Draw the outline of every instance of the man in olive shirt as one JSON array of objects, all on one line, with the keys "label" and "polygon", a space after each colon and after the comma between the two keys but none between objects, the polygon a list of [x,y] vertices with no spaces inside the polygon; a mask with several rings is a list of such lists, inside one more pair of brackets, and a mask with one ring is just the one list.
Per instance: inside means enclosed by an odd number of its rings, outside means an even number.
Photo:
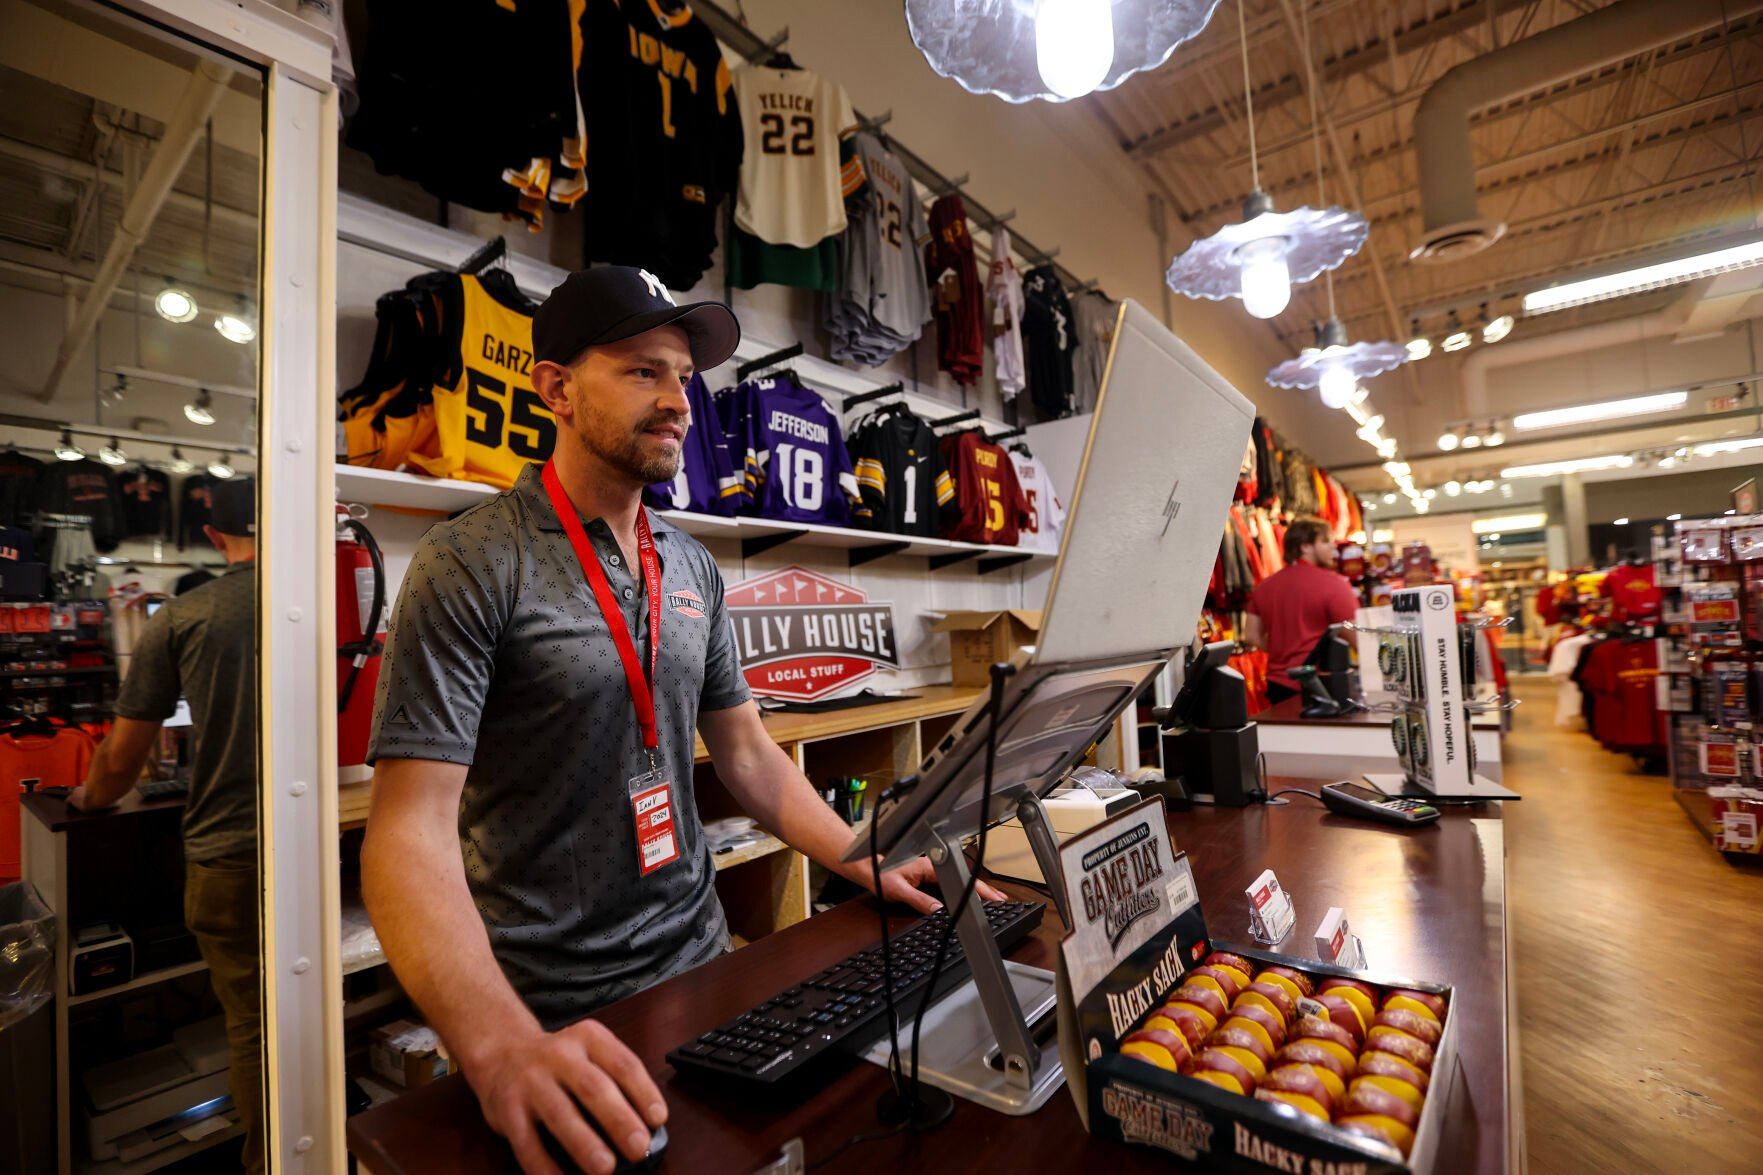
[{"label": "man in olive shirt", "polygon": [[225,1014],[230,1054],[229,1087],[245,1133],[243,1157],[247,1171],[264,1169],[259,930],[259,897],[256,744],[257,656],[254,477],[237,477],[215,485],[213,515],[204,533],[228,561],[225,575],[184,595],[165,601],[142,629],[114,710],[115,726],[97,750],[85,784],[69,795],[68,804],[89,811],[112,807],[137,784],[165,721],[173,716],[181,696],[190,706],[193,727],[190,786],[181,822],[185,863],[185,920],[209,968],[210,981]]},{"label": "man in olive shirt", "polygon": [[[758,823],[827,868],[875,889],[876,870],[839,862],[852,834],[766,732],[740,672],[716,562],[696,540],[640,506],[644,486],[676,476],[690,419],[687,381],[730,357],[740,335],[731,311],[717,302],[678,307],[660,282],[644,271],[611,265],[571,274],[535,315],[532,386],[556,418],[556,453],[547,468],[529,467],[513,488],[428,531],[398,594],[376,705],[373,800],[361,856],[364,898],[391,965],[470,1081],[490,1126],[506,1137],[527,1172],[551,1175],[542,1126],[585,1171],[611,1173],[616,1157],[585,1120],[597,1122],[612,1149],[639,1160],[667,1114],[660,1091],[633,1052],[588,1014],[604,1004],[704,962],[727,948],[727,932],[692,791],[694,732],[701,734],[720,779]],[[925,860],[881,876],[882,893],[926,912],[938,903],[915,887],[934,875]]]}]

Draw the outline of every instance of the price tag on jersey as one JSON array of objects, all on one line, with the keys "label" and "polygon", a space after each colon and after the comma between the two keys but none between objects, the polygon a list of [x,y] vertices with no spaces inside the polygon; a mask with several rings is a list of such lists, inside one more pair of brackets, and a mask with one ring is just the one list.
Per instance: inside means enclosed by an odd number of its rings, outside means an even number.
[{"label": "price tag on jersey", "polygon": [[649,771],[632,778],[629,787],[638,857],[639,875],[644,876],[679,859],[680,855],[671,785],[665,775],[658,771]]}]

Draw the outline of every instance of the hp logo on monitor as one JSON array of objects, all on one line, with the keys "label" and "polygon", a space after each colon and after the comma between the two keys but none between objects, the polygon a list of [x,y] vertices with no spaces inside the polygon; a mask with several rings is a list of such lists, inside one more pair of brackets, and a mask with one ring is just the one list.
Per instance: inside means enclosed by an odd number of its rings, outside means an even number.
[{"label": "hp logo on monitor", "polygon": [[1179,514],[1181,505],[1176,496],[1179,489],[1180,481],[1179,476],[1172,487],[1167,500],[1162,510],[1162,515],[1165,521],[1163,529],[1160,533],[1160,538],[1167,534],[1168,529]]}]

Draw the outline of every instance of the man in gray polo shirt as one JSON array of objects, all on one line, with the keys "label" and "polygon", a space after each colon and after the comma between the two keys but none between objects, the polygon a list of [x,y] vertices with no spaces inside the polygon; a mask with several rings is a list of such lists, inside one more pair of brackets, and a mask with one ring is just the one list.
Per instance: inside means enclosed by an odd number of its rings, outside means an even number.
[{"label": "man in gray polo shirt", "polygon": [[259,926],[260,891],[256,754],[257,676],[255,478],[237,477],[214,486],[212,517],[203,532],[227,560],[225,575],[160,605],[138,637],[114,710],[115,724],[97,750],[84,785],[68,796],[69,805],[91,811],[112,807],[134,788],[167,720],[175,714],[180,697],[188,702],[192,720],[190,788],[181,820],[185,864],[184,919],[209,969],[209,980],[224,1013],[229,1045],[229,1088],[245,1131],[243,1166],[250,1172],[264,1169]]},{"label": "man in gray polo shirt", "polygon": [[[693,732],[701,734],[721,781],[762,826],[824,866],[875,889],[875,869],[838,862],[852,834],[765,731],[739,669],[717,566],[701,544],[640,506],[643,487],[675,477],[691,416],[685,388],[694,370],[714,368],[731,356],[740,335],[732,313],[718,302],[676,306],[660,282],[642,270],[607,266],[572,274],[537,311],[533,331],[532,386],[556,418],[556,453],[547,467],[529,466],[514,488],[427,532],[400,589],[375,707],[373,802],[361,856],[364,898],[396,974],[459,1062],[487,1117],[531,1173],[556,1171],[536,1127],[542,1125],[585,1170],[610,1173],[615,1157],[582,1119],[584,1108],[619,1152],[640,1159],[667,1114],[661,1094],[636,1056],[588,1014],[600,1006],[706,961],[726,948],[727,932],[692,792]],[[928,913],[938,904],[917,887],[933,878],[927,861],[882,875],[881,893]]]}]

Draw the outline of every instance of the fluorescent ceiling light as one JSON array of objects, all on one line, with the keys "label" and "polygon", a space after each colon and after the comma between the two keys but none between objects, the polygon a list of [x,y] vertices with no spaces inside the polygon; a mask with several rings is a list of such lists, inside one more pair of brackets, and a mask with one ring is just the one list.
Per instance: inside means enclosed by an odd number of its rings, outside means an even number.
[{"label": "fluorescent ceiling light", "polygon": [[[1635,463],[1632,455],[1620,454],[1607,456],[1572,459],[1511,467],[1501,470],[1501,477],[1510,479],[1552,476],[1571,473],[1629,467]],[[1509,487],[1502,487],[1502,493],[1506,493]]]},{"label": "fluorescent ceiling light", "polygon": [[1543,513],[1525,513],[1479,519],[1473,520],[1471,524],[1472,533],[1479,535],[1497,536],[1504,532],[1517,532],[1541,529],[1547,524],[1547,515]]},{"label": "fluorescent ceiling light", "polygon": [[1693,451],[1697,456],[1707,456],[1742,451],[1763,446],[1763,437],[1753,437],[1740,439],[1705,443],[1694,446]]},{"label": "fluorescent ceiling light", "polygon": [[1564,283],[1523,295],[1523,309],[1528,314],[1538,314],[1681,283],[1718,273],[1763,263],[1763,238],[1685,257]]},{"label": "fluorescent ceiling light", "polygon": [[1629,525],[1630,521],[1629,517],[1620,517],[1615,519],[1613,524],[1618,526]]},{"label": "fluorescent ceiling light", "polygon": [[1680,408],[1687,402],[1687,391],[1674,391],[1649,395],[1518,414],[1513,419],[1513,428],[1525,431],[1658,413]]},{"label": "fluorescent ceiling light", "polygon": [[1666,516],[1666,521],[1679,521],[1682,517],[1681,513],[1674,513]]}]

